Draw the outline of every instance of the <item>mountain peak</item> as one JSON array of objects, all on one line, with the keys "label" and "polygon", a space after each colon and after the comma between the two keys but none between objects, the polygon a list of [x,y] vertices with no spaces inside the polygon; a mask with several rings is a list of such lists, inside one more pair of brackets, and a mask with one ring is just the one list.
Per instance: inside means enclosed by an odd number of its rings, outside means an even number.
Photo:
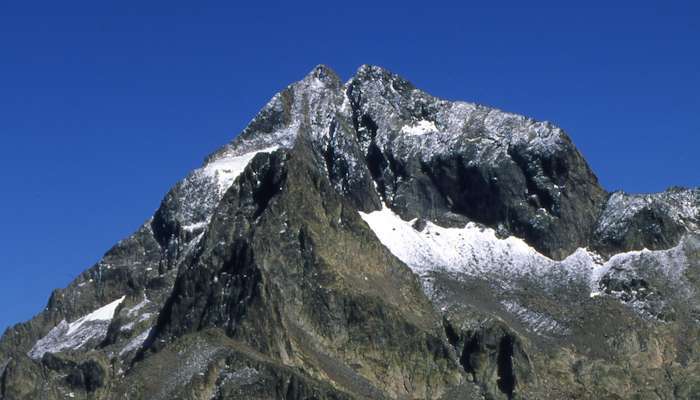
[{"label": "mountain peak", "polygon": [[335,71],[326,65],[324,64],[318,64],[303,78],[302,82],[320,82],[323,86],[336,87],[341,86],[341,80]]},{"label": "mountain peak", "polygon": [[390,84],[393,86],[411,90],[415,89],[414,85],[399,75],[386,68],[380,66],[367,64],[363,64],[358,69],[355,74],[350,80],[350,82],[380,82],[384,85]]},{"label": "mountain peak", "polygon": [[[608,194],[565,134],[554,125],[470,103],[441,100],[424,92],[385,68],[364,64],[344,86],[331,68],[321,64],[274,96],[241,133],[170,190],[155,213],[134,235],[118,243],[102,260],[52,296],[45,311],[30,322],[8,330],[0,342],[0,400],[84,398],[178,399],[204,396],[219,399],[440,399],[474,399],[647,398],[697,398],[700,355],[699,335],[700,191],[673,190],[657,195]],[[616,379],[599,379],[600,367],[611,370]],[[654,393],[639,392],[639,376]]]},{"label": "mountain peak", "polygon": [[377,75],[396,75],[385,68],[381,66],[369,64],[362,64],[357,70],[355,76],[365,76],[374,74]]}]

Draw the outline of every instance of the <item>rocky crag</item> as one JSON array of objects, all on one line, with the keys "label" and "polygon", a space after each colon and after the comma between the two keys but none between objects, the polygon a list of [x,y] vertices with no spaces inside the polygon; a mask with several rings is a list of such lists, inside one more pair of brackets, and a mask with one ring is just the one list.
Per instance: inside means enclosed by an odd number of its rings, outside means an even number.
[{"label": "rocky crag", "polygon": [[568,136],[557,126],[484,106],[435,98],[381,67],[363,66],[345,84],[326,66],[318,66],[303,79],[275,95],[244,130],[169,191],[152,218],[67,286],[52,293],[45,309],[32,320],[7,329],[0,342],[0,399],[288,399],[700,399],[700,189],[673,188],[660,194],[638,195],[606,192]]}]

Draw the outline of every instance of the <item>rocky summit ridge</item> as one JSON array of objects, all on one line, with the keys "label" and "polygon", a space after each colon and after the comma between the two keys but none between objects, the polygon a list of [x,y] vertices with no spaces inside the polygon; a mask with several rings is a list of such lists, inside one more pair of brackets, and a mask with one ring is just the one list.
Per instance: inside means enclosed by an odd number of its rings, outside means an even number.
[{"label": "rocky summit ridge", "polygon": [[329,68],[321,65],[274,96],[235,139],[215,152],[167,193],[153,217],[65,288],[53,292],[44,311],[31,320],[8,329],[0,340],[0,400],[29,399],[572,399],[695,399],[700,397],[700,189],[673,188],[658,194],[607,193],[565,132],[555,125],[472,103],[446,101],[423,92],[404,79],[380,67],[364,65],[345,83]]}]

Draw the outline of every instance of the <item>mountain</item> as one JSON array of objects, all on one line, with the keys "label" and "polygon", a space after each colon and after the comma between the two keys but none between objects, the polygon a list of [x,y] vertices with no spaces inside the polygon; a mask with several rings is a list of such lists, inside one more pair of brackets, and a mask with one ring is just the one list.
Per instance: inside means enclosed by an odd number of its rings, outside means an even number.
[{"label": "mountain", "polygon": [[65,288],[53,292],[44,311],[31,320],[8,329],[0,341],[0,399],[505,399],[700,399],[700,189],[673,188],[660,194],[607,193],[568,136],[555,125],[471,103],[447,101],[428,95],[394,73],[366,64],[345,84],[328,67],[318,66],[302,80],[277,93],[234,140],[222,147],[168,192],[152,217]]}]

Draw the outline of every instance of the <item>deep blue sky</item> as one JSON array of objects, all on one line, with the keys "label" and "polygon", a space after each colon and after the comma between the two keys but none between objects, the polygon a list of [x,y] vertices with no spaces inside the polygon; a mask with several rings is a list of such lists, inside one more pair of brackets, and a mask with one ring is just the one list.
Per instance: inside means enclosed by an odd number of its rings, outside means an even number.
[{"label": "deep blue sky", "polygon": [[346,79],[363,63],[378,64],[395,71],[436,96],[478,102],[557,123],[568,132],[590,162],[605,187],[636,192],[660,191],[671,185],[698,186],[700,182],[700,12],[697,1],[578,2],[582,7],[567,6],[565,2],[455,2],[456,7],[438,1],[388,4],[375,1],[338,2],[257,1],[244,6],[239,2],[176,1],[4,2],[0,6],[0,230],[0,329],[30,317],[44,306],[52,288],[63,286],[95,261],[119,239],[125,237],[149,217],[170,185],[200,164],[204,156],[236,135],[275,92],[306,74],[315,64],[326,63]]}]

